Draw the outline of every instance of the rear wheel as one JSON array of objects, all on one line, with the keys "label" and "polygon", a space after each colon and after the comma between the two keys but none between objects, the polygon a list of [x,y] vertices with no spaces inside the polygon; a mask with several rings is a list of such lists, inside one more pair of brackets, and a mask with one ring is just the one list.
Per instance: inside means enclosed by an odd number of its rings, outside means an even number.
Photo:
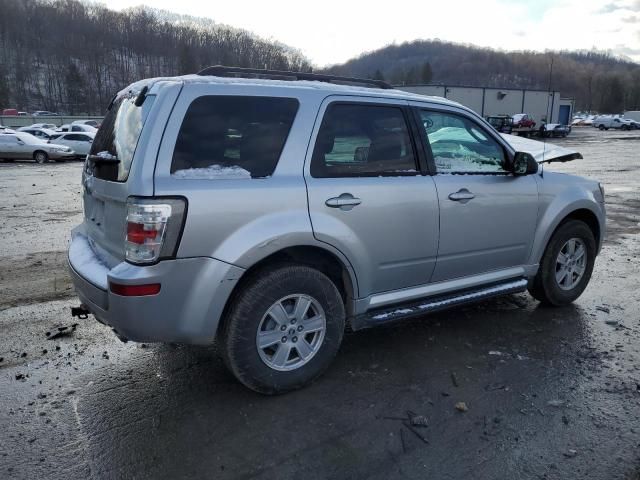
[{"label": "rear wheel", "polygon": [[236,378],[248,388],[264,394],[276,394],[300,388],[310,383],[328,367],[338,350],[342,340],[345,324],[345,310],[341,295],[331,280],[321,272],[310,267],[298,265],[285,265],[269,270],[262,270],[249,279],[225,316],[220,340],[223,359]]},{"label": "rear wheel", "polygon": [[605,130],[605,129],[604,125],[600,124],[602,125],[599,125],[598,129],[599,127],[599,130],[603,131],[601,130]]},{"label": "rear wheel", "polygon": [[34,154],[34,160],[39,164],[43,164],[47,162],[48,160],[48,156],[46,152],[42,151],[36,151]]},{"label": "rear wheel", "polygon": [[538,272],[529,291],[533,297],[544,303],[556,306],[566,305],[572,302],[580,296],[589,282],[593,269],[596,251],[596,244],[594,236],[591,230],[584,222],[577,220],[570,220],[560,226],[552,236],[543,255]]}]

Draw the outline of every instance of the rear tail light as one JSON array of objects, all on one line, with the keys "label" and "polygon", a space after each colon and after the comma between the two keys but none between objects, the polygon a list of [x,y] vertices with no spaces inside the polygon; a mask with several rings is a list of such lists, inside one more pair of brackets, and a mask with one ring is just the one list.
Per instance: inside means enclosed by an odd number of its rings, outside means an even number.
[{"label": "rear tail light", "polygon": [[153,199],[130,197],[127,203],[127,210],[125,240],[125,259],[131,263],[140,264],[154,263],[161,259],[174,257],[176,253],[184,219],[186,204],[185,199],[167,198],[157,198]]}]

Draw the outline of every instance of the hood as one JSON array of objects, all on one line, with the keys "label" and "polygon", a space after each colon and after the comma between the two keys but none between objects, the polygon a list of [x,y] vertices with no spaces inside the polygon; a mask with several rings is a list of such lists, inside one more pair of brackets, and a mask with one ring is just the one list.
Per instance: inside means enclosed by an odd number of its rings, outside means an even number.
[{"label": "hood", "polygon": [[582,155],[574,150],[562,147],[555,144],[528,139],[523,137],[506,134],[501,134],[504,139],[517,151],[526,152],[532,155],[538,163],[564,162],[583,158]]}]

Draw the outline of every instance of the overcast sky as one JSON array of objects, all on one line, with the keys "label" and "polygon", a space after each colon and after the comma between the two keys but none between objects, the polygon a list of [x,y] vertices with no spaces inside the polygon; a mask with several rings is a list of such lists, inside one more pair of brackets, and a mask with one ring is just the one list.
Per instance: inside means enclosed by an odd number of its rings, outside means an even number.
[{"label": "overcast sky", "polygon": [[439,39],[509,50],[580,49],[606,49],[640,62],[640,0],[469,0],[450,0],[443,2],[420,0],[400,0],[380,2],[353,0],[255,0],[208,1],[204,0],[107,0],[106,4],[111,8],[121,9],[142,4],[178,13],[211,18],[217,22],[249,30],[263,37],[277,40],[297,48],[318,66],[342,62],[363,52],[373,50],[390,43],[418,39]]}]

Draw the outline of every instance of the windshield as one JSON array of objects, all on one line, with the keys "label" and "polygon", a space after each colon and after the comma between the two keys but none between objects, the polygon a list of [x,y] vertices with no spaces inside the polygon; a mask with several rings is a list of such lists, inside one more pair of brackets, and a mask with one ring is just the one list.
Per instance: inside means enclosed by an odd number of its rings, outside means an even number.
[{"label": "windshield", "polygon": [[155,95],[147,95],[141,107],[135,106],[136,94],[128,94],[117,98],[107,112],[100,128],[97,132],[89,154],[118,161],[113,163],[111,168],[93,168],[93,165],[87,165],[88,171],[98,178],[106,180],[122,182],[127,179],[139,137],[150,109],[155,99]]}]

